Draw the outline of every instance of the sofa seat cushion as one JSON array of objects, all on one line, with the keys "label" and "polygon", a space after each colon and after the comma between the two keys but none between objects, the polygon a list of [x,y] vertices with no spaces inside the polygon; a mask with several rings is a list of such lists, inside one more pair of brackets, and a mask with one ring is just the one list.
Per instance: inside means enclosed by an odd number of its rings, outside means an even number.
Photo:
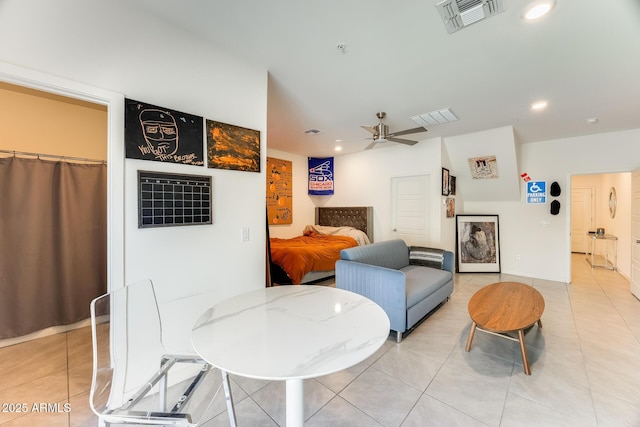
[{"label": "sofa seat cushion", "polygon": [[407,308],[411,307],[417,303],[423,300],[449,282],[452,278],[452,273],[448,271],[427,267],[410,265],[401,269],[405,274],[406,278]]}]

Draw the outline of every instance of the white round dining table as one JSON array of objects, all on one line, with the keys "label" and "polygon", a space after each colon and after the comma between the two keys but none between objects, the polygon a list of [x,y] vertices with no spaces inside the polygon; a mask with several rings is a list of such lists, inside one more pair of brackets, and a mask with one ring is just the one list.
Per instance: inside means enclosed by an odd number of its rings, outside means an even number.
[{"label": "white round dining table", "polygon": [[192,343],[197,353],[210,364],[229,373],[256,379],[286,381],[286,424],[290,427],[302,426],[304,422],[304,379],[327,375],[350,367],[362,361],[377,351],[388,338],[390,327],[389,318],[381,307],[367,298],[349,291],[324,286],[298,285],[263,288],[238,295],[214,305],[198,318],[192,330]]}]

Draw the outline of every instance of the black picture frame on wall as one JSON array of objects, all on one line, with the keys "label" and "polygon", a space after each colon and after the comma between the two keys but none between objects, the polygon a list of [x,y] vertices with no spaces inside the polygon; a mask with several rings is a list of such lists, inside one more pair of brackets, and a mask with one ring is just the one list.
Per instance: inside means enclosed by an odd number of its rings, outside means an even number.
[{"label": "black picture frame on wall", "polygon": [[204,141],[202,117],[130,99],[125,99],[125,157],[135,159],[196,166],[204,166],[203,141]]},{"label": "black picture frame on wall", "polygon": [[456,215],[457,271],[461,273],[472,272],[472,273],[483,272],[500,272],[500,244],[499,221],[498,215]]},{"label": "black picture frame on wall", "polygon": [[450,175],[449,184],[449,195],[456,195],[456,177],[452,175]]},{"label": "black picture frame on wall", "polygon": [[442,187],[442,191],[441,192],[442,196],[448,196],[449,194],[449,170],[445,168],[442,168],[442,179],[441,183]]}]

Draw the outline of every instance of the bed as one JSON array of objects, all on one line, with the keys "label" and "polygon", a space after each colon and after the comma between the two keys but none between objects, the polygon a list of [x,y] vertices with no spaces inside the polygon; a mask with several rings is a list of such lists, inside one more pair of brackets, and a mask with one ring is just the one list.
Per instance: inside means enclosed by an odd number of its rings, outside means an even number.
[{"label": "bed", "polygon": [[269,248],[269,267],[272,284],[286,285],[308,284],[320,281],[334,276],[335,263],[340,257],[340,250],[359,245],[373,242],[373,207],[317,207],[315,213],[315,224],[306,226],[302,235],[291,239],[268,238]]}]

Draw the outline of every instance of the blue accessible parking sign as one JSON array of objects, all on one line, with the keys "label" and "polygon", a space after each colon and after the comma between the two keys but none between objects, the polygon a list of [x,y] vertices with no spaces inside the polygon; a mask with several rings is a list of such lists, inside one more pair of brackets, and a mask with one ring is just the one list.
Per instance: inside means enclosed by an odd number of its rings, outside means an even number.
[{"label": "blue accessible parking sign", "polygon": [[528,181],[527,184],[527,191],[526,202],[533,204],[542,204],[546,203],[546,181]]}]

